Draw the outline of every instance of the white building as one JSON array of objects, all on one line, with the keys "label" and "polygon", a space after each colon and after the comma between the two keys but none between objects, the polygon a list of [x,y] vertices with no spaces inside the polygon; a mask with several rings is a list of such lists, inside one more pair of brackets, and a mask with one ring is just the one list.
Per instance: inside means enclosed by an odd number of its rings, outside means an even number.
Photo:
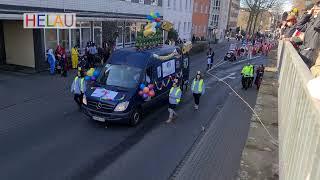
[{"label": "white building", "polygon": [[216,38],[220,40],[220,41],[224,39],[225,35],[225,31],[227,30],[228,24],[228,19],[229,15],[230,7],[231,0],[211,0],[210,10],[209,21],[208,25],[210,30],[211,30],[211,33],[215,34]]},{"label": "white building", "polygon": [[169,21],[173,23],[175,28],[178,32],[181,39],[185,39],[190,40],[192,36],[192,16],[193,4],[193,0],[163,0],[163,6],[162,4],[163,10],[163,19]]}]

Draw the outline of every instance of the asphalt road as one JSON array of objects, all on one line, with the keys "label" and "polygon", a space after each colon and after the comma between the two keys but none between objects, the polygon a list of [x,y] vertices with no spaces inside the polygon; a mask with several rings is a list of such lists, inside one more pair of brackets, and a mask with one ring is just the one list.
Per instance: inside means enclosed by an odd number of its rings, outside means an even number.
[{"label": "asphalt road", "polygon": [[[33,180],[37,179],[48,180],[74,179],[78,180],[85,179],[166,179],[175,177],[185,165],[188,155],[201,138],[203,128],[208,128],[212,123],[216,123],[215,127],[216,139],[212,139],[212,147],[216,150],[216,161],[210,172],[223,172],[221,176],[225,173],[234,174],[239,165],[240,153],[247,136],[251,113],[231,92],[227,87],[207,73],[205,77],[206,93],[201,99],[200,110],[196,112],[193,109],[193,100],[189,91],[184,97],[183,101],[178,110],[179,118],[174,124],[165,124],[168,114],[166,105],[160,105],[145,116],[144,120],[139,126],[132,128],[125,126],[114,125],[105,129],[103,125],[92,121],[78,111],[69,92],[69,87],[72,80],[71,76],[65,79],[57,76],[37,75],[23,75],[0,72],[0,145],[0,179],[13,180],[28,179]],[[228,48],[229,44],[220,44],[214,47],[216,53],[215,60],[216,66],[211,73],[225,80],[241,94],[253,106],[256,98],[256,92],[253,88],[245,92],[240,89],[240,71],[245,61],[236,64],[220,61]],[[191,75],[200,70],[204,71],[206,67],[205,53],[191,57]],[[219,114],[228,115],[228,119],[233,118],[242,119],[233,123],[227,123]],[[265,58],[257,58],[251,61],[255,63],[264,63]],[[237,132],[237,136],[225,136],[233,132]],[[222,162],[223,166],[218,164]]]}]

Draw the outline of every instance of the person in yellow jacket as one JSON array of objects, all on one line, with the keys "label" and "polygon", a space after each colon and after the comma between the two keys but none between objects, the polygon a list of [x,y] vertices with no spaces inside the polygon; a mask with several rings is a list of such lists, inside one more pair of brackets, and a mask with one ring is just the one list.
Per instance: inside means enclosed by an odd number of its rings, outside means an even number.
[{"label": "person in yellow jacket", "polygon": [[195,107],[194,105],[195,110],[198,110],[199,106],[200,100],[201,95],[203,95],[205,91],[205,86],[203,78],[201,77],[201,73],[202,72],[198,71],[195,79],[193,80],[191,88],[194,97]]},{"label": "person in yellow jacket", "polygon": [[77,47],[78,46],[74,46],[72,49],[72,53],[71,51],[72,55],[72,68],[75,69],[78,67],[78,59],[79,53]]},{"label": "person in yellow jacket", "polygon": [[75,78],[71,86],[71,93],[75,94],[74,95],[74,100],[78,105],[80,110],[82,106],[83,97],[86,90],[86,81],[84,79],[84,75],[83,71],[78,71],[78,75]]},{"label": "person in yellow jacket", "polygon": [[178,79],[175,79],[172,88],[170,89],[169,98],[169,109],[168,107],[169,115],[169,119],[165,122],[170,123],[171,123],[174,117],[177,117],[177,113],[174,110],[178,104],[179,104],[181,100],[182,92],[179,86],[179,84]]}]

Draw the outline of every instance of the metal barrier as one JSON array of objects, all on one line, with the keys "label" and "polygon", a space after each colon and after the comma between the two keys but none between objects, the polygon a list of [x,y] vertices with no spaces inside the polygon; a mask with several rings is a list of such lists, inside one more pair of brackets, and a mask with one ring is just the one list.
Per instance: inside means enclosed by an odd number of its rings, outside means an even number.
[{"label": "metal barrier", "polygon": [[313,78],[310,71],[292,45],[288,42],[279,42],[278,61],[278,67],[280,71],[278,100],[279,112],[279,175],[281,180],[320,180],[320,105],[310,95],[306,86],[309,80]]}]

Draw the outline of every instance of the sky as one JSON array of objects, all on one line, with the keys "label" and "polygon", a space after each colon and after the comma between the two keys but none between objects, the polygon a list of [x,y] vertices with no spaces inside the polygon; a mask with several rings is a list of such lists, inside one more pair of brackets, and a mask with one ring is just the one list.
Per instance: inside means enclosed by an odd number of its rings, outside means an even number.
[{"label": "sky", "polygon": [[283,10],[286,11],[290,11],[291,10],[293,5],[292,6],[292,1],[288,0],[287,0],[283,6]]}]

